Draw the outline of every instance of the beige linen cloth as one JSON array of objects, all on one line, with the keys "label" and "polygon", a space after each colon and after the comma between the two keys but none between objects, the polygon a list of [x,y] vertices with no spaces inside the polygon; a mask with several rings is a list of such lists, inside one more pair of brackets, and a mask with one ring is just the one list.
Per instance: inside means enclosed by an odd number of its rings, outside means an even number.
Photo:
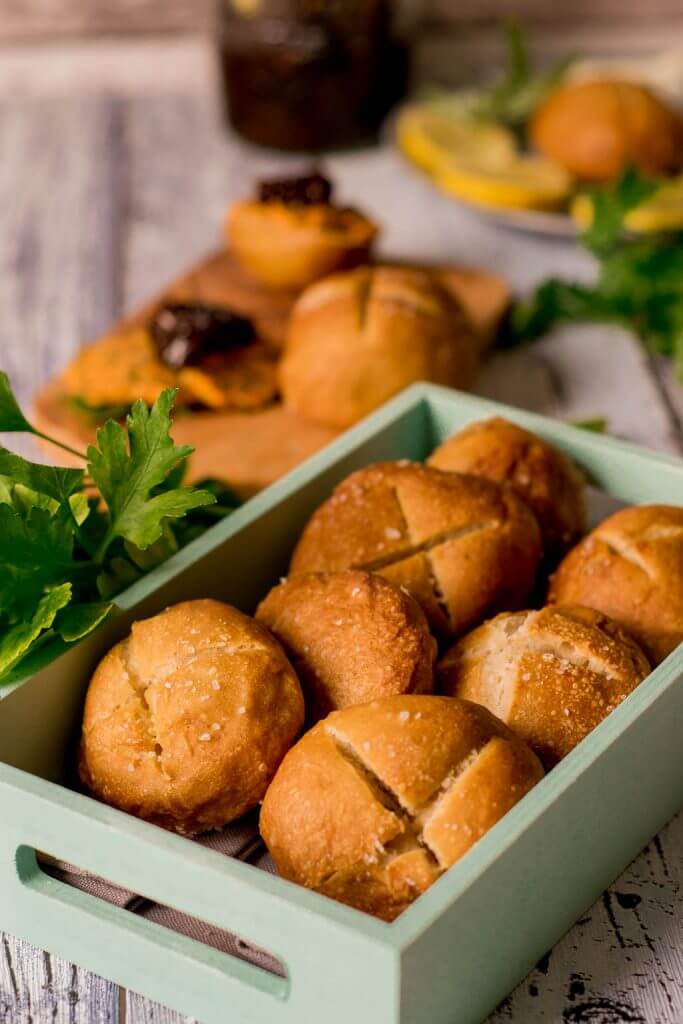
[{"label": "beige linen cloth", "polygon": [[[44,871],[60,881],[166,928],[255,965],[276,975],[284,976],[284,969],[278,960],[266,951],[248,943],[238,936],[174,909],[154,902],[68,863],[56,860],[39,852],[38,857]],[[198,837],[195,841],[207,848],[251,864],[260,869],[275,873],[275,868],[260,838],[255,816],[250,815],[223,830]]]}]

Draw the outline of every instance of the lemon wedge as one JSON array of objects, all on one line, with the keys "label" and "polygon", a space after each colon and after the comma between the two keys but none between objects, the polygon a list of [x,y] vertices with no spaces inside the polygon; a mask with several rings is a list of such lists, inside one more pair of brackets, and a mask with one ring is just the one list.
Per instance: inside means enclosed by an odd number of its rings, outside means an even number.
[{"label": "lemon wedge", "polygon": [[471,160],[452,161],[450,165],[436,174],[436,179],[441,188],[460,199],[488,208],[553,210],[561,206],[566,200],[572,188],[572,177],[561,167],[543,159],[514,153],[505,161],[496,166]]},{"label": "lemon wedge", "polygon": [[[624,219],[624,226],[629,231],[642,234],[670,231],[683,230],[683,175],[664,184],[652,195],[638,206],[628,212]],[[572,217],[580,228],[587,228],[592,223],[593,211],[591,197],[585,194],[580,194],[574,200],[571,207]]]},{"label": "lemon wedge", "polygon": [[417,104],[405,107],[398,115],[396,130],[398,144],[404,154],[420,167],[432,174],[438,174],[454,160],[467,160],[494,166],[507,161],[516,153],[516,141],[514,135],[504,127],[494,122],[476,119],[467,116],[460,105],[453,101],[433,104]]}]

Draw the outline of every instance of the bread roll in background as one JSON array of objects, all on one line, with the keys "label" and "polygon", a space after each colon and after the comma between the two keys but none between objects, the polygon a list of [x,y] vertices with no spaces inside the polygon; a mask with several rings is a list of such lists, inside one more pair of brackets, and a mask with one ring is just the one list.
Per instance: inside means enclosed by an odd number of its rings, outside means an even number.
[{"label": "bread roll in background", "polygon": [[391,697],[335,712],[304,735],[285,758],[263,802],[260,829],[280,875],[390,922],[475,844],[543,775],[541,764],[526,744],[483,708],[468,702],[433,696]]},{"label": "bread roll in background", "polygon": [[268,627],[282,644],[296,671],[304,692],[308,721],[313,723],[333,710],[367,702],[380,697],[406,693],[429,693],[433,691],[436,646],[421,608],[409,594],[377,575],[359,571],[315,573],[291,577],[272,589],[257,610],[256,617]]},{"label": "bread roll in background", "polygon": [[329,277],[305,290],[292,311],[283,359],[280,365],[280,385],[285,404],[304,417],[338,429],[352,425],[408,385],[422,379],[446,385],[468,387],[472,383],[478,363],[480,342],[459,302],[428,271],[385,266],[366,267]]},{"label": "bread roll in background", "polygon": [[501,483],[508,482],[531,508],[540,526],[546,561],[552,565],[579,539],[586,529],[586,507],[583,475],[570,459],[556,447],[532,433],[499,416],[484,421],[473,423],[441,444],[428,459],[428,465],[444,470],[480,475]]},{"label": "bread roll in background", "polygon": [[625,508],[606,519],[571,551],[562,562],[551,580],[549,601],[555,603],[579,603],[600,610],[618,622],[636,638],[655,666],[683,641],[683,507],[663,505],[642,505]]},{"label": "bread roll in background", "polygon": [[180,603],[149,619],[134,623],[129,636],[109,651],[95,671],[86,696],[80,753],[80,774],[83,784],[103,801],[176,832],[191,835],[223,827],[260,802],[280,762],[300,730],[305,716],[300,685],[280,646],[264,626],[231,607],[211,599]]},{"label": "bread roll in background", "polygon": [[438,690],[444,694],[481,703],[527,741],[548,770],[567,754],[619,704],[648,674],[651,668],[641,649],[616,623],[592,609],[576,606],[556,606],[534,611],[501,614],[461,639],[443,658],[438,667]]},{"label": "bread roll in background", "polygon": [[533,587],[541,552],[540,530],[530,510],[508,485],[499,485],[484,478],[446,472],[409,462],[386,462],[362,468],[344,480],[310,518],[293,553],[290,569],[291,576],[306,572],[332,572],[351,568],[373,571],[406,588],[421,605],[431,627],[442,636],[458,636],[497,611],[523,607]]},{"label": "bread roll in background", "polygon": [[546,157],[562,165],[573,175],[581,180],[600,182],[616,179],[628,166],[633,165],[647,175],[667,174],[680,168],[683,162],[683,119],[646,86],[630,82],[613,80],[592,80],[559,86],[539,106],[530,123],[529,133],[532,144]]},{"label": "bread roll in background", "polygon": [[304,204],[276,202],[243,201],[233,205],[228,213],[225,225],[227,240],[238,261],[253,278],[268,287],[280,289],[301,289],[315,281],[343,268],[354,267],[367,261],[378,227],[372,221],[356,211],[325,204]]}]

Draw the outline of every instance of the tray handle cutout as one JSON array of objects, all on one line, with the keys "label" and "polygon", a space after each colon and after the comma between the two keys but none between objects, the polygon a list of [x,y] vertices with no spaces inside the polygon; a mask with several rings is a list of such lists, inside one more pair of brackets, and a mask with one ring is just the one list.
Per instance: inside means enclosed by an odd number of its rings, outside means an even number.
[{"label": "tray handle cutout", "polygon": [[[217,967],[236,980],[282,1000],[289,996],[290,983],[286,966],[278,957],[263,948],[254,946],[233,933],[170,907],[121,890],[125,906],[79,888],[46,871],[36,850],[21,844],[16,850],[15,863],[18,878],[23,886],[51,901],[53,911],[63,918],[75,909],[81,918],[85,915],[91,924],[107,919],[110,941],[129,940],[132,934],[148,937],[167,952],[181,953],[199,965]],[[163,922],[165,916],[180,926],[176,928]],[[198,932],[207,932],[207,940],[196,937]],[[102,885],[111,889],[120,888],[104,881]]]}]

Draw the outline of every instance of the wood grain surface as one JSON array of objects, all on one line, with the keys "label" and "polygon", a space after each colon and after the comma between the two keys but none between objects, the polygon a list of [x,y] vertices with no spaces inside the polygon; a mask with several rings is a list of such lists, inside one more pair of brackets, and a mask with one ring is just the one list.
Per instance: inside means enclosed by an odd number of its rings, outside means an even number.
[{"label": "wood grain surface", "polygon": [[[215,97],[164,93],[161,68],[155,95],[77,94],[0,102],[0,130],[3,158],[0,168],[0,366],[9,372],[24,403],[57,371],[82,341],[103,332],[114,319],[137,305],[217,243],[224,204],[249,190],[253,178],[299,163],[240,145],[222,133]],[[678,816],[490,1018],[493,1024],[618,1024],[680,1024],[683,1020],[683,816]],[[589,327],[559,331],[532,349],[493,357],[480,383],[481,392],[564,419],[606,415],[612,433],[670,452],[683,452],[681,392],[664,367],[645,356],[631,336],[617,329]],[[384,224],[383,249],[394,256],[482,265],[509,277],[517,289],[526,289],[553,271],[584,278],[592,273],[591,263],[569,243],[538,240],[501,231],[437,194],[386,147],[336,156],[328,162],[346,200],[363,205]],[[0,1024],[188,1024],[187,1020],[5,935],[0,942]]]}]

